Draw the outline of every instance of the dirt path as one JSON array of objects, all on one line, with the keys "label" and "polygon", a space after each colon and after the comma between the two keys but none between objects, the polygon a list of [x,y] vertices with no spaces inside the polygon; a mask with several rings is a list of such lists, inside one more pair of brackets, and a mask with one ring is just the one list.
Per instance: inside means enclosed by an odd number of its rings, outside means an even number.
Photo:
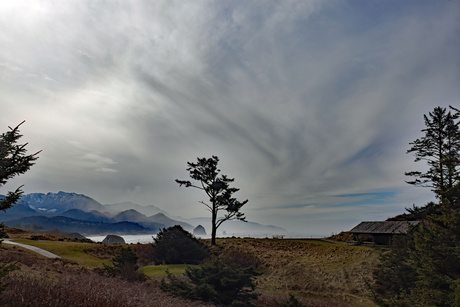
[{"label": "dirt path", "polygon": [[4,239],[2,243],[7,244],[15,245],[31,250],[44,256],[50,258],[61,258],[61,257],[43,249],[33,246],[25,244],[14,242],[7,239]]}]

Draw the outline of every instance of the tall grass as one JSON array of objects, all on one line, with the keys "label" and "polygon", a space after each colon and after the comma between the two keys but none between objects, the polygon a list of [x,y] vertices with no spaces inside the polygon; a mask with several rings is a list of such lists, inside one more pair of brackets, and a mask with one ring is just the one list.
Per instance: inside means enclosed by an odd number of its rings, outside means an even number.
[{"label": "tall grass", "polygon": [[20,269],[9,274],[4,280],[9,285],[0,297],[0,306],[60,307],[64,306],[75,307],[92,306],[96,307],[147,306],[206,306],[198,302],[194,302],[172,297],[160,290],[157,283],[153,281],[143,283],[129,282],[118,278],[110,277],[99,274],[94,270],[82,266],[77,263],[62,259],[47,259],[35,255],[16,247],[5,247],[0,245],[0,262],[9,262],[13,260],[17,262]]},{"label": "tall grass", "polygon": [[[220,247],[231,250],[238,249],[257,255],[261,263],[263,274],[257,278],[257,291],[261,294],[256,304],[260,306],[276,306],[275,302],[288,300],[288,295],[292,294],[308,306],[374,306],[371,292],[368,286],[372,281],[372,271],[378,261],[379,251],[372,248],[341,245],[315,240],[283,240],[263,239],[259,240],[249,239],[228,239],[219,241]],[[271,299],[274,303],[268,304]]]},{"label": "tall grass", "polygon": [[21,272],[16,272],[11,274],[5,279],[9,286],[0,299],[0,305],[13,306],[47,307],[76,306],[113,307],[136,306],[197,306],[200,304],[195,304],[190,302],[170,297],[153,285],[133,283],[121,280],[117,278],[111,278],[92,273],[67,273],[51,278],[45,274],[32,274]]},{"label": "tall grass", "polygon": [[[368,285],[373,283],[372,272],[378,261],[379,250],[368,247],[359,247],[333,244],[321,241],[308,240],[238,239],[222,239],[209,251],[226,263],[236,260],[241,264],[258,267],[262,274],[256,278],[256,290],[259,296],[255,302],[255,306],[277,306],[288,301],[290,293],[300,302],[307,306],[373,306],[372,296]],[[10,284],[0,298],[0,306],[165,306],[205,306],[199,302],[193,302],[171,297],[159,290],[159,280],[155,278],[143,283],[132,283],[116,278],[106,277],[96,272],[103,270],[94,268],[104,261],[110,262],[114,251],[119,247],[102,245],[65,242],[21,241],[41,247],[64,257],[63,259],[48,259],[37,256],[19,247],[0,245],[0,263],[18,262],[20,270],[12,272],[5,280]],[[162,266],[149,266],[139,269],[152,277],[162,277],[166,268]],[[148,264],[151,245],[133,245],[132,249],[145,255],[142,263]],[[184,266],[170,266],[168,271],[180,273],[184,271]],[[93,263],[91,258],[98,258]]]}]

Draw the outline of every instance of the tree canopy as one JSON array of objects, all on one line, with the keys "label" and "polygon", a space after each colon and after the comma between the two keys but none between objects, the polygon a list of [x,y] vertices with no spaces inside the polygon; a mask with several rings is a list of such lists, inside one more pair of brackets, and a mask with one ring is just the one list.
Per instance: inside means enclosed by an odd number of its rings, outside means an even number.
[{"label": "tree canopy", "polygon": [[398,306],[460,306],[460,179],[459,174],[460,158],[460,135],[458,119],[460,115],[459,109],[451,107],[449,113],[445,108],[437,107],[424,117],[426,128],[422,130],[424,136],[410,143],[411,147],[407,153],[415,153],[416,161],[427,161],[428,171],[414,171],[405,174],[416,178],[408,183],[418,186],[431,187],[439,202],[431,202],[423,207],[414,207],[408,210],[411,218],[415,217],[423,220],[418,226],[412,229],[408,236],[400,239],[388,252],[383,254],[379,269],[375,271],[377,301],[383,305]]},{"label": "tree canopy", "polygon": [[[26,147],[28,143],[22,144],[18,144],[19,140],[22,136],[20,133],[19,128],[24,122],[24,121],[14,128],[9,127],[10,130],[4,133],[0,137],[0,187],[4,186],[8,180],[18,175],[23,174],[28,171],[38,158],[40,151],[31,155],[27,155]],[[9,191],[5,197],[0,200],[0,210],[5,211],[13,206],[20,198],[23,192],[20,185],[15,191]],[[3,229],[0,232],[3,233]]]},{"label": "tree canopy", "polygon": [[[197,163],[187,162],[189,174],[192,179],[199,183],[195,184],[190,181],[184,180],[175,180],[180,186],[193,187],[204,191],[209,198],[209,202],[200,201],[211,213],[212,225],[212,230],[211,234],[212,238],[212,245],[216,245],[216,234],[218,228],[224,221],[238,219],[236,220],[246,221],[244,214],[239,210],[249,201],[247,200],[241,202],[232,196],[240,189],[230,187],[230,183],[235,180],[219,173],[218,165],[219,159],[216,155],[209,158],[197,158]],[[218,216],[219,211],[225,211],[223,218]]]},{"label": "tree canopy", "polygon": [[208,251],[206,247],[190,233],[185,230],[179,225],[175,225],[159,232],[154,239],[155,242],[153,246],[153,259],[156,264],[162,263],[167,264],[197,264],[204,260],[208,255]]},{"label": "tree canopy", "polygon": [[438,198],[443,197],[447,191],[459,183],[460,178],[459,174],[460,158],[460,133],[459,124],[460,111],[454,107],[450,106],[451,111],[447,111],[446,108],[437,107],[427,115],[424,115],[424,119],[426,128],[422,130],[423,136],[410,143],[413,146],[406,152],[415,154],[415,162],[422,161],[426,161],[429,167],[428,171],[415,171],[407,172],[406,175],[414,177],[413,181],[407,181],[407,183],[419,186],[431,187]]}]

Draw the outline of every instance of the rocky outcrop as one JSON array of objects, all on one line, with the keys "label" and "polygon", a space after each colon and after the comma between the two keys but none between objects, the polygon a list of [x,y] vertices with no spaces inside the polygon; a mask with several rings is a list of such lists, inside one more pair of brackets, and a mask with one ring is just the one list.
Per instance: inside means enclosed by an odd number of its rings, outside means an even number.
[{"label": "rocky outcrop", "polygon": [[193,234],[196,236],[205,236],[206,234],[205,228],[201,225],[199,225],[193,230]]},{"label": "rocky outcrop", "polygon": [[125,240],[121,237],[117,235],[107,235],[102,242],[102,243],[107,244],[126,244]]}]

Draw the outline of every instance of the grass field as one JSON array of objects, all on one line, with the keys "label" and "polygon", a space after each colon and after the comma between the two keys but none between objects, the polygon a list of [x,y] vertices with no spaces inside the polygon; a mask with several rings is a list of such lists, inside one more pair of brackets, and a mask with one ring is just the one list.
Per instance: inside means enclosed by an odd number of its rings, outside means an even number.
[{"label": "grass field", "polygon": [[375,248],[358,246],[350,246],[331,243],[319,240],[292,240],[286,239],[282,240],[268,239],[220,239],[217,243],[224,248],[232,248],[241,249],[259,256],[263,267],[263,274],[257,278],[257,289],[268,301],[291,294],[305,299],[305,305],[322,306],[376,306],[372,300],[372,294],[369,286],[372,282],[372,272],[378,261],[379,250]]},{"label": "grass field", "polygon": [[161,278],[167,276],[167,271],[172,274],[174,275],[181,274],[185,273],[185,269],[189,266],[194,267],[198,267],[195,265],[178,264],[176,265],[154,265],[141,267],[138,271],[152,278]]},{"label": "grass field", "polygon": [[87,253],[83,250],[87,247],[95,245],[91,243],[66,242],[56,241],[42,241],[34,240],[18,239],[14,239],[15,242],[26,244],[38,247],[48,251],[57,255],[65,259],[76,262],[82,265],[89,267],[102,267],[103,263],[108,264],[108,262],[93,255]]},{"label": "grass field", "polygon": [[[360,246],[350,246],[318,240],[272,239],[217,239],[217,246],[212,248],[211,252],[216,255],[231,251],[240,251],[251,254],[258,259],[260,274],[256,279],[256,290],[259,295],[255,306],[276,306],[277,302],[285,302],[289,299],[289,295],[293,295],[306,306],[374,306],[370,286],[373,282],[372,272],[378,263],[378,257],[381,251],[377,248]],[[88,243],[39,240],[33,240],[14,238],[14,241],[39,247],[58,255],[65,259],[89,268],[102,267],[103,262],[108,264],[118,246]],[[154,280],[167,276],[166,270],[173,274],[184,274],[187,265],[145,265],[138,270]],[[142,245],[133,245],[133,250],[141,251]],[[205,244],[210,244],[205,240]]]}]

